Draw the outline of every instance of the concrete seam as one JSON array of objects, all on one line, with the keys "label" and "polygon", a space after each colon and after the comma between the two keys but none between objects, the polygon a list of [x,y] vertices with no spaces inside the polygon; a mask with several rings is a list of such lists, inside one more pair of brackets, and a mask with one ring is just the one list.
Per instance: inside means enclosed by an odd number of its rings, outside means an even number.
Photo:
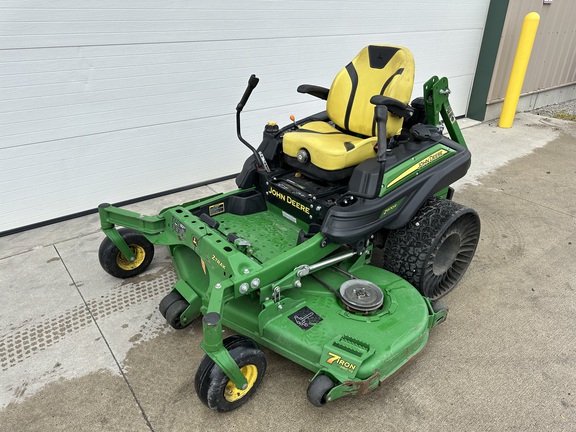
[{"label": "concrete seam", "polygon": [[573,219],[576,219],[576,217],[573,215],[569,213],[558,210],[542,204],[540,203],[535,202],[525,198],[515,195],[503,191],[499,191],[502,193],[508,196],[530,203],[534,205],[551,211],[557,213],[567,216]]},{"label": "concrete seam", "polygon": [[145,411],[121,366],[105,336],[89,306],[72,275],[69,270],[55,244],[53,246],[55,251],[60,259],[64,268],[69,276],[84,304],[88,311],[90,316],[108,349],[113,359],[129,390],[141,413],[144,420],[150,431],[154,432],[154,429]]}]

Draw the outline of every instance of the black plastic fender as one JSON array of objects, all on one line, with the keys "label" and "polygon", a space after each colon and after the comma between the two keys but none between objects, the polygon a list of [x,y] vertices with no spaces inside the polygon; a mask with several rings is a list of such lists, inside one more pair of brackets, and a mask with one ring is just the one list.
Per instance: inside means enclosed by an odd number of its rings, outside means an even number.
[{"label": "black plastic fender", "polygon": [[[360,199],[352,205],[345,207],[334,206],[329,210],[323,223],[321,231],[330,241],[342,244],[351,243],[366,239],[376,232],[383,229],[395,229],[405,225],[414,215],[427,199],[437,192],[447,187],[465,175],[471,163],[471,154],[466,148],[459,146],[458,153],[424,172],[382,197],[374,199]],[[404,198],[398,209],[387,215],[382,215],[383,211],[402,199]]]}]

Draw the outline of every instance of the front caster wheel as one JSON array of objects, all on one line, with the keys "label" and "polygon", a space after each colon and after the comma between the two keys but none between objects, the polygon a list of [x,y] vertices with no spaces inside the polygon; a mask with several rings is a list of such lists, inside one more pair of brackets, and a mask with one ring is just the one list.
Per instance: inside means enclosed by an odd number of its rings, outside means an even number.
[{"label": "front caster wheel", "polygon": [[311,403],[315,406],[320,407],[324,406],[328,402],[327,397],[329,391],[335,386],[334,382],[327,376],[322,374],[317,376],[309,383],[307,391],[307,397],[310,403]]},{"label": "front caster wheel", "polygon": [[445,295],[455,287],[464,274],[474,255],[480,237],[480,222],[477,212],[446,199],[432,199],[425,203],[407,225],[389,233],[383,250],[384,260],[383,267],[407,280],[425,296],[435,300]]},{"label": "front caster wheel", "polygon": [[[262,380],[266,370],[266,359],[264,353],[258,347],[256,343],[248,339],[242,340],[236,339],[228,345],[228,349],[231,356],[236,363],[247,380],[246,389],[238,388],[227,376],[208,356],[204,357],[197,371],[195,379],[195,388],[199,398],[209,408],[218,412],[224,412],[231,411],[239,407],[249,400],[256,391]],[[225,348],[227,346],[226,341],[224,341]]]},{"label": "front caster wheel", "polygon": [[129,278],[140,274],[146,270],[152,261],[154,254],[154,246],[146,237],[139,232],[128,228],[122,228],[117,231],[125,241],[136,257],[131,261],[125,257],[107,236],[100,245],[98,254],[100,263],[103,269],[112,276],[119,278]]}]

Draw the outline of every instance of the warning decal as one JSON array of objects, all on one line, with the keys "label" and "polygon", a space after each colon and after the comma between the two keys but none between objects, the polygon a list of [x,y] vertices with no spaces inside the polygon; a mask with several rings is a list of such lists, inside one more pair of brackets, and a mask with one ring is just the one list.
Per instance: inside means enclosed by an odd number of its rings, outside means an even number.
[{"label": "warning decal", "polygon": [[292,321],[299,327],[303,330],[306,331],[312,328],[316,324],[322,321],[323,319],[309,308],[308,307],[304,307],[299,310],[288,317]]}]

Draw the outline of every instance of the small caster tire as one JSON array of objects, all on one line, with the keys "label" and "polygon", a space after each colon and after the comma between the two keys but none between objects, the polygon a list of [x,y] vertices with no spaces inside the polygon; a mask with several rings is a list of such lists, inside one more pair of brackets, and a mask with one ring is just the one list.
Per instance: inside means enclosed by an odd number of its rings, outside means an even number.
[{"label": "small caster tire", "polygon": [[173,328],[177,330],[183,329],[188,326],[192,322],[185,323],[181,322],[181,316],[184,311],[189,307],[189,303],[185,300],[177,300],[174,302],[167,308],[165,318],[169,325]]},{"label": "small caster tire", "polygon": [[139,232],[128,228],[122,228],[117,230],[135,255],[134,261],[130,261],[125,257],[107,236],[100,245],[98,255],[100,264],[106,272],[115,277],[124,279],[136,276],[144,272],[151,263],[154,256],[154,245],[143,235]]},{"label": "small caster tire", "polygon": [[172,291],[162,299],[159,305],[159,310],[163,317],[166,318],[166,314],[169,307],[177,301],[182,300],[184,300],[183,296],[178,292],[176,291]]},{"label": "small caster tire", "polygon": [[195,377],[195,389],[200,400],[209,408],[218,412],[227,412],[238,408],[249,400],[257,390],[264,376],[267,364],[264,353],[254,342],[250,343],[236,340],[228,350],[231,356],[247,379],[249,385],[244,389],[239,389],[215,363],[206,355],[200,364]]},{"label": "small caster tire", "polygon": [[435,300],[437,301],[432,301],[431,303],[433,311],[436,313],[440,312],[441,310],[445,310],[447,314],[449,310],[449,309],[445,302],[442,300]]},{"label": "small caster tire", "polygon": [[327,397],[328,393],[336,384],[326,375],[321,374],[316,376],[309,384],[307,390],[307,397],[310,403],[317,407],[322,407],[328,402]]},{"label": "small caster tire", "polygon": [[435,314],[440,314],[435,317],[436,321],[434,324],[434,326],[439,324],[446,320],[447,314],[448,316],[449,309],[445,302],[442,300],[438,300],[434,301],[431,301],[431,303],[432,309]]},{"label": "small caster tire", "polygon": [[[230,352],[233,348],[242,347],[252,349],[259,349],[258,344],[253,340],[247,337],[236,334],[223,339],[223,347]],[[209,356],[205,355],[202,360],[198,368],[195,381],[195,389],[197,394],[206,391],[200,388],[201,384],[205,385],[207,381],[205,376],[199,376],[200,372],[209,373],[214,362]]]},{"label": "small caster tire", "polygon": [[246,348],[250,348],[259,349],[259,346],[254,340],[242,335],[234,334],[223,339],[223,345],[228,351],[238,346],[242,346]]}]

